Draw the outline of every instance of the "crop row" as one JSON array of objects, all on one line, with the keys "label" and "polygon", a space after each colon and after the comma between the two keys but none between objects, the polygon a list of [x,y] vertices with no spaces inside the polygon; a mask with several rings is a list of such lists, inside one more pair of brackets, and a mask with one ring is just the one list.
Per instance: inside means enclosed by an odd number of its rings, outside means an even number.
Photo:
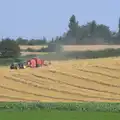
[{"label": "crop row", "polygon": [[56,110],[63,111],[61,110],[69,111],[73,111],[88,112],[120,112],[120,103],[99,103],[93,102],[77,103],[51,103],[35,102],[7,102],[9,103],[5,102],[0,102],[0,110],[23,110],[21,111],[26,110],[44,110],[42,109],[47,110]]}]

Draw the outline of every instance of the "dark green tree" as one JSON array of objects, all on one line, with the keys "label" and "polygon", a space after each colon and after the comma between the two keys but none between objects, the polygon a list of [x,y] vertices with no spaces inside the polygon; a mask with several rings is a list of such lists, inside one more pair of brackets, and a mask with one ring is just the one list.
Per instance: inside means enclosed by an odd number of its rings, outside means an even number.
[{"label": "dark green tree", "polygon": [[4,57],[10,58],[8,57],[18,57],[20,54],[20,48],[16,41],[12,40],[8,38],[7,38],[3,40],[2,40],[0,44],[0,47],[1,57],[5,58]]},{"label": "dark green tree", "polygon": [[28,40],[26,39],[24,39],[20,37],[16,39],[16,42],[20,45],[28,45]]},{"label": "dark green tree", "polygon": [[78,22],[77,20],[76,22],[76,18],[75,15],[72,15],[69,20],[69,26],[68,24],[69,30],[70,34],[71,32],[72,37],[76,37],[78,28],[79,27]]},{"label": "dark green tree", "polygon": [[120,34],[120,19],[119,17],[118,29],[118,33]]},{"label": "dark green tree", "polygon": [[95,33],[97,25],[96,26],[96,21],[94,19],[90,24],[90,34],[92,37]]}]

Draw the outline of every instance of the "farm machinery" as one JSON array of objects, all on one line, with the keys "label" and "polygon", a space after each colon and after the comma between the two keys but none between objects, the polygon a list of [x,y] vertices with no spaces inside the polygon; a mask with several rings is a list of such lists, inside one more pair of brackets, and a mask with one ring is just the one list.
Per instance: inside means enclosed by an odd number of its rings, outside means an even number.
[{"label": "farm machinery", "polygon": [[49,62],[38,58],[33,58],[28,60],[24,62],[11,63],[13,64],[10,65],[10,69],[24,69],[28,67],[33,68],[45,66],[47,66],[51,64],[50,60]]},{"label": "farm machinery", "polygon": [[51,64],[50,60],[49,62],[48,62],[42,59],[37,58],[33,58],[27,61],[28,68],[29,67],[33,68],[38,67],[47,66]]},{"label": "farm machinery", "polygon": [[25,69],[27,67],[26,63],[13,63],[10,65],[10,69]]}]

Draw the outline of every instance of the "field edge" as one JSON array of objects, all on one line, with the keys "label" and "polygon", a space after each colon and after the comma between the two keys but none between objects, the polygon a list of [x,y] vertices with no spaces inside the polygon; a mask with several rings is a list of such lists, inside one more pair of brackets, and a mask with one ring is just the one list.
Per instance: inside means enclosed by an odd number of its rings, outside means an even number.
[{"label": "field edge", "polygon": [[14,111],[18,110],[16,111],[26,110],[24,111],[29,110],[50,110],[67,111],[72,111],[89,112],[118,112],[116,113],[120,112],[120,103],[114,103],[106,102],[108,103],[102,102],[74,102],[70,103],[62,102],[0,102],[0,109],[1,111],[5,111],[10,110]]}]

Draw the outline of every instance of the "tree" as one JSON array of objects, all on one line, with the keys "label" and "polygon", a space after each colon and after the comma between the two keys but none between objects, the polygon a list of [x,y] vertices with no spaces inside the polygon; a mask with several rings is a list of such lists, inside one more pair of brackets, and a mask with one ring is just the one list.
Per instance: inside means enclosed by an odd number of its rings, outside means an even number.
[{"label": "tree", "polygon": [[[76,44],[98,44],[111,43],[115,41],[112,38],[112,33],[109,28],[109,27],[103,24],[97,24],[95,20],[90,21],[92,22],[87,22],[87,23],[83,25],[79,25],[77,20],[76,19],[75,15],[72,15],[69,20],[69,24],[68,25],[69,29],[63,37],[62,35],[63,40],[62,38],[62,43],[65,44],[71,44],[69,45]],[[119,27],[120,29],[120,26]]]},{"label": "tree", "polygon": [[101,24],[99,24],[98,26],[97,24],[96,33],[97,34],[96,37],[101,37],[105,39],[109,39],[112,33],[111,32],[109,29],[109,27],[105,25]]},{"label": "tree", "polygon": [[75,15],[72,15],[69,20],[69,26],[68,24],[69,30],[70,34],[71,32],[72,37],[76,37],[78,26],[78,21],[76,21],[76,19]]},{"label": "tree", "polygon": [[90,24],[90,34],[92,37],[95,33],[96,27],[97,27],[96,22],[94,19]]},{"label": "tree", "polygon": [[1,57],[4,57],[2,58],[7,57],[7,58],[10,57],[18,57],[20,54],[20,48],[18,44],[16,43],[17,42],[8,38],[7,38],[3,40],[2,40],[0,44],[0,47]]},{"label": "tree", "polygon": [[20,37],[16,39],[17,44],[22,45],[27,45],[28,44],[28,40],[26,39],[24,39]]},{"label": "tree", "polygon": [[47,44],[47,41],[45,37],[42,38],[44,39],[32,39],[28,41],[28,45],[43,45]]},{"label": "tree", "polygon": [[120,33],[120,17],[119,19],[118,30],[119,35]]}]

